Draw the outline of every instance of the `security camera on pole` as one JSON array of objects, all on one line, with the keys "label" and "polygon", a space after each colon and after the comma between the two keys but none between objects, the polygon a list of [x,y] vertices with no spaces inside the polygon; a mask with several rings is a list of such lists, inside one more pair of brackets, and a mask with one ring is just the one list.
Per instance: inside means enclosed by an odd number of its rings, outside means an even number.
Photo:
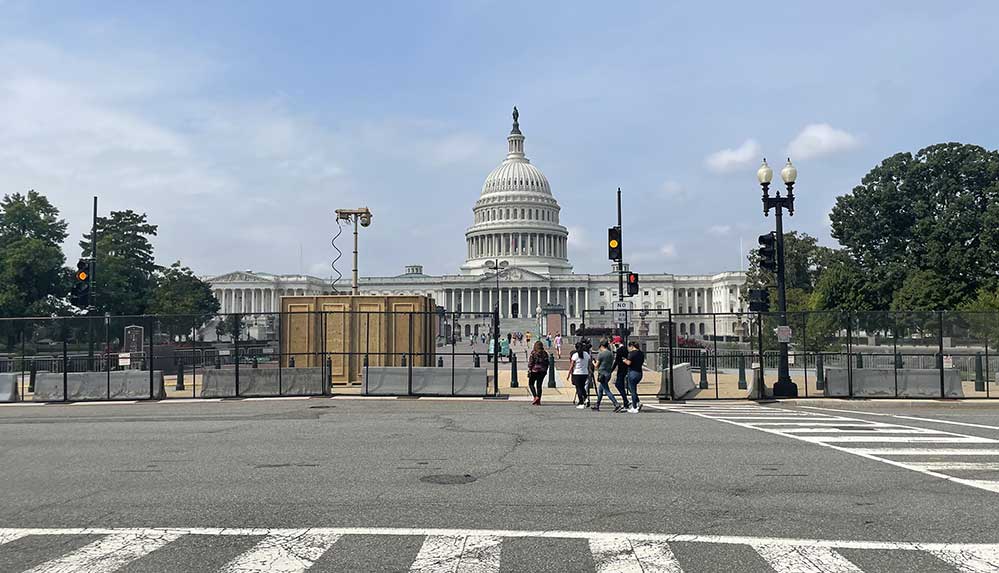
[{"label": "security camera on pole", "polygon": [[[778,378],[773,388],[774,397],[796,397],[798,393],[797,385],[791,380],[789,373],[788,346],[790,338],[790,330],[788,326],[786,301],[784,236],[782,221],[782,212],[786,207],[789,215],[793,217],[794,207],[794,196],[793,189],[797,173],[789,158],[780,175],[786,186],[787,192],[785,197],[778,190],[772,198],[769,194],[769,187],[772,180],[773,172],[764,158],[763,162],[757,173],[758,180],[762,188],[762,199],[765,217],[772,208],[775,212],[776,228],[776,272],[779,318],[778,339],[780,352],[778,368]],[[760,236],[761,259],[764,259],[762,251],[770,246],[769,241],[764,242],[764,236]],[[768,267],[773,259],[765,259],[760,263],[766,270],[774,270]]]},{"label": "security camera on pole", "polygon": [[358,209],[337,209],[336,214],[337,220],[353,223],[354,227],[354,237],[352,283],[352,295],[359,295],[358,272],[358,225],[366,227],[370,226],[372,219],[372,214],[366,206]]}]

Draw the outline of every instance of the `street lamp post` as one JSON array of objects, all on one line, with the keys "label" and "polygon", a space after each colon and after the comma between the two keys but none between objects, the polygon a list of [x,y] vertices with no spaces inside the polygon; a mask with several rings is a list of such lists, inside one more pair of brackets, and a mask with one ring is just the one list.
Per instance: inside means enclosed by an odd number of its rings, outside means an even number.
[{"label": "street lamp post", "polygon": [[[794,197],[793,188],[798,172],[789,159],[781,171],[781,177],[785,184],[787,192],[783,197],[778,189],[772,198],[769,194],[769,187],[774,173],[764,159],[757,173],[758,180],[762,188],[762,199],[765,216],[768,216],[771,209],[775,211],[776,233],[776,245],[777,267],[776,272],[779,314],[779,325],[784,328],[788,325],[786,301],[786,289],[784,239],[782,220],[783,209],[787,208],[789,216],[794,216]],[[789,376],[788,341],[779,341],[778,379],[773,388],[774,397],[796,397],[798,393],[797,386]]]},{"label": "street lamp post", "polygon": [[498,384],[499,337],[500,335],[499,320],[500,316],[500,299],[499,276],[501,271],[509,266],[509,261],[487,260],[485,266],[489,269],[493,270],[496,280],[496,297],[493,312],[493,342],[492,346],[494,377],[494,394],[499,395]]}]

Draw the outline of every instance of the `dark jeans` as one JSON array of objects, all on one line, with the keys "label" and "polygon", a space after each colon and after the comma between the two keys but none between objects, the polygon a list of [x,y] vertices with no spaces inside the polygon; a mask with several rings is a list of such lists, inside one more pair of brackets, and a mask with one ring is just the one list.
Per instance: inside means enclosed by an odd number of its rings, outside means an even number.
[{"label": "dark jeans", "polygon": [[542,395],[542,390],[544,379],[546,374],[545,370],[540,372],[529,372],[528,377],[529,388],[532,396],[539,399]]},{"label": "dark jeans", "polygon": [[627,370],[619,366],[615,380],[615,387],[622,398],[624,408],[629,408],[630,404],[627,393],[626,379],[627,375]]},{"label": "dark jeans", "polygon": [[572,374],[572,382],[576,390],[577,404],[583,404],[588,400],[586,386],[588,378],[588,375],[582,375]]},{"label": "dark jeans", "polygon": [[638,395],[637,387],[643,377],[644,372],[632,370],[628,372],[627,381],[629,390],[632,396],[632,402],[631,406],[634,408],[638,408],[640,403]]},{"label": "dark jeans", "polygon": [[597,378],[598,384],[596,406],[599,408],[603,396],[606,395],[614,406],[617,407],[618,403],[613,394],[610,390],[608,385],[610,376],[609,374],[598,374]]}]

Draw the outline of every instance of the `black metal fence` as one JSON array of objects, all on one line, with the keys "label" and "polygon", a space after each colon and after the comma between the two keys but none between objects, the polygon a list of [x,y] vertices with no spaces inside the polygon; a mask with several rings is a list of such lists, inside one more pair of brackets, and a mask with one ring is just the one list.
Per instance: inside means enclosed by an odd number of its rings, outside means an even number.
[{"label": "black metal fence", "polygon": [[[491,396],[526,387],[526,359],[530,341],[509,334],[501,322],[499,342],[493,342],[493,313],[325,310],[321,311],[195,316],[109,316],[0,319],[0,377],[13,373],[18,396],[26,400],[94,400],[357,394]],[[788,314],[790,373],[801,397],[993,398],[999,370],[999,313],[947,312],[804,312]],[[564,343],[564,350],[585,335],[594,343],[618,335],[637,341],[646,351],[646,376],[639,388],[643,395],[687,399],[761,398],[776,380],[779,357],[776,314],[736,313],[677,314],[657,309],[618,311],[609,310],[584,312],[585,329]],[[566,352],[557,368],[567,367]]]}]

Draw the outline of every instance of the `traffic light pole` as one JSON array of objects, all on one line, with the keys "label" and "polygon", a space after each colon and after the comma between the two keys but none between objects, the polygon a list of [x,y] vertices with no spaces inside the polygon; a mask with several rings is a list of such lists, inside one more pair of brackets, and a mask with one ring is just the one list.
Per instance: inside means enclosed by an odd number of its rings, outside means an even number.
[{"label": "traffic light pole", "polygon": [[91,262],[89,266],[89,274],[87,279],[89,284],[88,335],[88,364],[90,370],[95,370],[94,357],[94,330],[92,317],[96,314],[96,295],[95,282],[94,278],[95,274],[97,254],[97,220],[98,196],[93,196],[93,209],[91,243]]},{"label": "traffic light pole", "polygon": [[[618,275],[619,297],[619,301],[624,301],[623,252],[623,240],[622,217],[622,210],[621,189],[618,187],[617,194],[617,226],[621,235],[621,259],[617,261],[618,263]],[[619,326],[623,329],[623,325]]]}]

